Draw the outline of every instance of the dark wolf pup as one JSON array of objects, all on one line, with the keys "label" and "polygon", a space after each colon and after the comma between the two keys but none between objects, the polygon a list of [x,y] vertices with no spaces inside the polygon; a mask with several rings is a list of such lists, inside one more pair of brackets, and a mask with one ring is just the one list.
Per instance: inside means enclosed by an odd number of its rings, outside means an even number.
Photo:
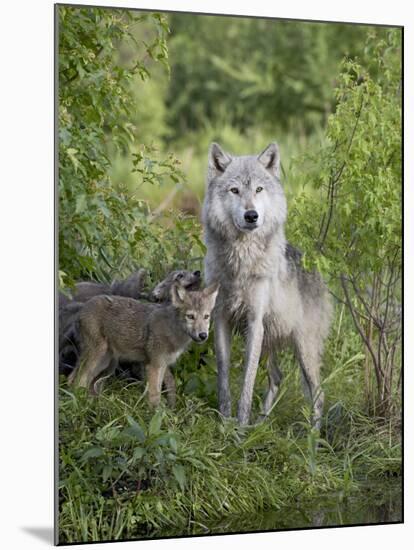
[{"label": "dark wolf pup", "polygon": [[218,395],[220,412],[225,416],[231,415],[231,400],[229,382],[231,335],[234,329],[244,329],[246,340],[246,348],[243,387],[238,405],[238,420],[242,425],[249,422],[254,384],[260,357],[267,357],[269,387],[263,406],[263,416],[269,415],[282,377],[276,361],[276,352],[286,341],[292,344],[300,364],[304,389],[313,406],[313,425],[319,428],[323,409],[324,396],[320,386],[320,367],[325,338],[329,331],[332,307],[328,291],[318,273],[309,273],[302,270],[299,252],[286,242],[284,229],[287,212],[285,195],[280,182],[280,159],[278,146],[273,142],[260,155],[233,157],[224,151],[214,142],[209,149],[207,188],[203,208],[203,221],[207,251],[205,262],[206,283],[220,282],[220,289],[215,310],[215,346],[218,369]]},{"label": "dark wolf pup", "polygon": [[201,272],[197,270],[193,272],[185,270],[177,270],[169,273],[165,279],[156,285],[150,293],[148,297],[149,301],[162,302],[166,302],[171,300],[171,289],[173,284],[177,282],[182,287],[188,290],[199,290],[201,283]]},{"label": "dark wolf pup", "polygon": [[138,299],[143,289],[145,281],[146,273],[145,269],[139,269],[131,274],[127,279],[121,280],[115,280],[112,284],[100,283],[93,281],[82,281],[77,283],[69,297],[60,293],[59,300],[59,305],[64,306],[71,301],[80,302],[84,302],[97,295],[116,295]]},{"label": "dark wolf pup", "polygon": [[159,283],[148,293],[142,292],[145,284],[146,273],[146,269],[139,269],[124,280],[116,280],[111,284],[101,283],[93,281],[83,281],[76,283],[74,289],[68,297],[60,291],[59,298],[59,306],[63,307],[72,301],[82,303],[97,295],[114,295],[139,299],[146,299],[152,301],[165,301],[169,299],[171,287],[174,282],[178,281],[181,286],[190,290],[199,290],[201,282],[201,272],[197,271],[177,270],[169,273],[165,279]]},{"label": "dark wolf pup", "polygon": [[[119,360],[135,361],[144,363],[148,383],[149,401],[153,407],[159,404],[162,384],[167,370],[185,350],[192,340],[201,343],[207,340],[211,313],[214,306],[218,290],[217,283],[200,291],[189,292],[176,283],[171,288],[171,303],[161,304],[142,303],[129,298],[110,296],[97,296],[88,301],[83,307],[79,315],[79,324],[81,343],[81,355],[76,368],[69,378],[69,382],[89,389],[92,393],[96,392],[95,382],[102,378],[102,374],[112,372]],[[166,382],[169,403],[173,404],[175,393],[174,379],[169,372]]]}]

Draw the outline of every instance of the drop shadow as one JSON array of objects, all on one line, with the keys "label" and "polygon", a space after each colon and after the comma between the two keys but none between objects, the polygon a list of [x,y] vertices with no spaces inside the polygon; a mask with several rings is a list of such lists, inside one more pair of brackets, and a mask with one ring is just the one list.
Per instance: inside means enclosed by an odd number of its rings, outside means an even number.
[{"label": "drop shadow", "polygon": [[54,531],[53,527],[21,527],[21,530],[31,535],[36,538],[48,543],[54,546]]}]

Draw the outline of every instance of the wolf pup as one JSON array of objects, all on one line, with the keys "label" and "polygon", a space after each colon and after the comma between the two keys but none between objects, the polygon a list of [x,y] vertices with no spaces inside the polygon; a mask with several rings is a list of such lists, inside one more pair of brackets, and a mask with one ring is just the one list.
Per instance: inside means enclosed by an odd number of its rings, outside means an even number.
[{"label": "wolf pup", "polygon": [[69,374],[76,363],[79,347],[79,337],[77,333],[77,320],[79,312],[87,300],[97,295],[117,295],[139,299],[145,299],[155,302],[165,302],[170,301],[171,286],[176,282],[186,290],[199,290],[201,283],[201,271],[178,270],[171,272],[147,294],[142,291],[144,280],[145,270],[140,269],[123,281],[116,281],[110,285],[92,282],[81,282],[76,284],[73,297],[69,298],[60,291],[59,296],[59,372],[63,374]]},{"label": "wolf pup", "polygon": [[184,270],[176,270],[168,274],[166,278],[155,286],[148,297],[151,301],[162,302],[171,301],[171,290],[172,286],[176,281],[179,285],[188,290],[199,290],[201,282],[201,272],[197,270],[193,272]]},{"label": "wolf pup", "polygon": [[[201,343],[207,340],[211,313],[214,306],[218,290],[218,284],[214,284],[204,290],[189,292],[176,283],[171,289],[171,304],[145,304],[132,299],[112,296],[98,296],[86,302],[79,315],[79,323],[81,343],[81,355],[76,368],[69,378],[70,383],[96,391],[95,382],[99,380],[105,371],[112,372],[119,360],[136,361],[144,363],[148,384],[150,405],[155,406],[159,404],[162,385],[167,368],[175,362],[192,340]],[[176,389],[171,386],[174,379],[165,380],[168,395]]]},{"label": "wolf pup", "polygon": [[240,424],[249,424],[253,390],[260,357],[267,358],[269,386],[263,405],[263,416],[267,416],[271,410],[282,376],[276,361],[276,353],[279,347],[287,341],[292,344],[300,364],[304,390],[313,407],[312,424],[319,429],[323,409],[324,395],[320,387],[320,366],[324,343],[330,327],[332,307],[329,294],[319,274],[305,272],[301,266],[301,253],[286,242],[284,229],[287,213],[286,198],[280,182],[280,157],[277,143],[272,143],[258,156],[231,156],[213,142],[209,151],[206,195],[202,215],[207,251],[205,262],[205,277],[208,285],[216,281],[221,284],[214,315],[215,325],[215,347],[218,369],[218,390],[219,410],[225,416],[231,415],[231,400],[229,382],[230,354],[232,329],[242,330],[246,337],[244,377],[237,415]]}]

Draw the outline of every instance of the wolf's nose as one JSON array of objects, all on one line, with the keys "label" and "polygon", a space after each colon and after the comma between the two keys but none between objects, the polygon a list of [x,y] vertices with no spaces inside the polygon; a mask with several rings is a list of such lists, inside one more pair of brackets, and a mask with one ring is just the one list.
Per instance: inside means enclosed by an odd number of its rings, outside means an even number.
[{"label": "wolf's nose", "polygon": [[194,271],[193,274],[195,277],[200,277],[201,273],[198,269],[197,271]]},{"label": "wolf's nose", "polygon": [[208,336],[206,332],[202,332],[198,334],[199,338],[199,339],[203,341],[207,339],[207,335]]},{"label": "wolf's nose", "polygon": [[254,210],[247,210],[244,215],[246,222],[251,223],[255,223],[257,220],[259,216],[257,212]]}]

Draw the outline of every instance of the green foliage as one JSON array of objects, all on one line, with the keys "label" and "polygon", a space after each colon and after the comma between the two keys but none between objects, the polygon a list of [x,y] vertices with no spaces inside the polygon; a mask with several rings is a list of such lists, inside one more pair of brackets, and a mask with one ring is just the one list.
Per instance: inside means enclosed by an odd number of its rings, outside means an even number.
[{"label": "green foliage", "polygon": [[128,476],[130,482],[134,481],[138,485],[146,483],[155,476],[169,476],[176,480],[179,488],[184,489],[186,482],[185,471],[181,461],[186,459],[186,455],[180,452],[175,434],[164,431],[161,428],[163,413],[158,410],[151,419],[147,428],[143,428],[132,416],[127,416],[128,427],[122,429],[112,421],[98,429],[96,435],[97,445],[89,446],[80,458],[81,463],[88,469],[85,464],[89,463],[95,475],[102,476],[102,483],[110,482],[113,489],[122,477]]},{"label": "green foliage", "polygon": [[[387,258],[397,256],[401,262],[401,98],[400,31],[390,31],[386,40],[376,40],[372,35],[367,49],[368,63],[363,65],[359,62],[348,59],[343,60],[338,86],[335,91],[337,102],[336,111],[328,118],[327,133],[328,145],[307,161],[311,167],[308,182],[317,191],[310,195],[304,190],[295,200],[290,213],[290,230],[294,240],[300,242],[307,255],[306,260],[310,266],[312,261],[330,279],[337,279],[340,275],[359,274],[360,279],[366,277],[368,281],[383,265]],[[321,225],[315,224],[315,217],[321,218]]]},{"label": "green foliage", "polygon": [[343,61],[338,86],[335,91],[337,101],[336,112],[329,117],[326,133],[328,143],[318,154],[307,158],[310,168],[308,181],[313,187],[313,193],[304,191],[298,195],[290,212],[290,230],[293,237],[305,250],[304,262],[307,267],[315,267],[325,275],[332,289],[347,306],[365,348],[366,398],[370,412],[388,417],[399,402],[398,395],[400,383],[394,375],[400,371],[402,227],[401,204],[402,179],[401,106],[401,30],[390,30],[382,41],[374,34],[370,35],[365,53],[366,58],[360,62],[347,59]]},{"label": "green foliage", "polygon": [[[134,234],[139,226],[146,223],[146,212],[141,202],[128,195],[125,186],[115,187],[108,175],[110,164],[109,149],[128,150],[135,141],[134,126],[129,120],[133,105],[130,83],[135,74],[145,81],[150,75],[150,62],[160,62],[168,67],[168,53],[166,43],[168,28],[164,17],[158,14],[137,15],[127,11],[59,6],[59,226],[59,254],[60,268],[71,280],[84,276],[106,278],[119,263],[134,255]],[[176,163],[154,159],[143,177],[149,178],[159,165],[163,170],[162,177],[176,179]],[[133,26],[145,24],[150,30],[148,39],[138,42],[132,31]]]},{"label": "green foliage", "polygon": [[170,44],[172,63],[172,77],[167,98],[169,108],[168,119],[176,136],[181,136],[189,130],[201,129],[206,121],[227,123],[243,131],[250,127],[258,127],[281,131],[296,129],[309,133],[326,120],[332,106],[331,90],[341,58],[345,55],[353,56],[359,53],[368,32],[367,28],[349,25],[228,17],[200,17],[189,14],[171,15],[172,34]]}]

